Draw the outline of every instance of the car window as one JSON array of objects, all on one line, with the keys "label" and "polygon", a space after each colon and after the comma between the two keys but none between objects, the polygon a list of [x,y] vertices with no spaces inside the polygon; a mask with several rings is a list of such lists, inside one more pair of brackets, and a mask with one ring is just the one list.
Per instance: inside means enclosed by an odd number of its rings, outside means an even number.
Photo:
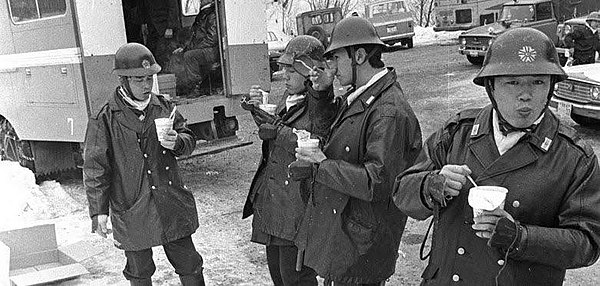
[{"label": "car window", "polygon": [[540,3],[536,8],[536,12],[537,20],[541,20],[550,19],[552,18],[552,11],[551,2],[548,2],[544,3]]},{"label": "car window", "polygon": [[323,21],[321,15],[316,15],[311,17],[311,24],[314,25],[320,25]]},{"label": "car window", "polygon": [[66,13],[66,5],[65,0],[9,0],[9,7],[12,19],[14,23],[22,22],[63,15]]}]

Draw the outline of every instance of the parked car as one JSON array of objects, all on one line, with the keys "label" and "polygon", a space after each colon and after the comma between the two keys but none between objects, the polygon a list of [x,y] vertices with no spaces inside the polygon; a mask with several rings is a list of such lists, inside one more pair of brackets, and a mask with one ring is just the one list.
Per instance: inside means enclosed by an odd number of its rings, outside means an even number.
[{"label": "parked car", "polygon": [[414,22],[406,5],[404,0],[384,0],[366,4],[365,5],[365,18],[369,20],[374,26],[381,40],[386,44],[393,45],[399,42],[409,48],[413,48],[413,38],[415,34],[414,29]]},{"label": "parked car", "polygon": [[282,55],[288,42],[289,42],[289,38],[283,37],[284,36],[279,37],[272,31],[268,31],[267,40],[268,47],[269,63],[271,77],[274,72],[279,70],[279,67],[277,63],[277,59]]},{"label": "parked car", "polygon": [[600,120],[600,63],[589,64],[565,67],[565,70],[569,76],[567,80],[560,82],[556,84],[553,97],[551,100],[550,106],[555,108],[558,113],[566,116],[570,116],[574,121],[581,125],[590,126],[599,126]]},{"label": "parked car", "polygon": [[327,47],[328,45],[330,36],[334,26],[338,22],[343,18],[341,7],[334,7],[332,8],[328,8],[305,12],[297,15],[296,18],[297,31],[298,35],[310,35],[318,39]]}]

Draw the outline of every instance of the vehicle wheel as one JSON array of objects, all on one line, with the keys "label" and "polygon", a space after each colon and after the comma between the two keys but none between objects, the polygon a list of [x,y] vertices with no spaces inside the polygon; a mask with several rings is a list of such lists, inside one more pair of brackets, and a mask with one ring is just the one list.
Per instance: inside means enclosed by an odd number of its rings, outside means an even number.
[{"label": "vehicle wheel", "polygon": [[312,36],[316,38],[326,47],[328,46],[327,34],[321,27],[317,26],[312,26],[306,33],[306,35],[308,35]]},{"label": "vehicle wheel", "polygon": [[408,38],[410,39],[406,39],[405,43],[406,43],[407,48],[413,48],[413,38]]},{"label": "vehicle wheel", "polygon": [[34,172],[35,171],[34,164],[34,160],[30,143],[29,141],[21,141],[9,121],[2,117],[0,117],[0,159],[3,160],[15,161],[19,162],[21,166],[28,168]]},{"label": "vehicle wheel", "polygon": [[588,127],[591,127],[598,128],[599,125],[600,127],[600,120],[599,120],[592,118],[582,116],[577,114],[571,113],[571,117],[574,121],[580,125]]},{"label": "vehicle wheel", "polygon": [[468,56],[467,54],[467,58],[470,63],[474,65],[482,65],[484,60],[484,57],[480,56]]}]

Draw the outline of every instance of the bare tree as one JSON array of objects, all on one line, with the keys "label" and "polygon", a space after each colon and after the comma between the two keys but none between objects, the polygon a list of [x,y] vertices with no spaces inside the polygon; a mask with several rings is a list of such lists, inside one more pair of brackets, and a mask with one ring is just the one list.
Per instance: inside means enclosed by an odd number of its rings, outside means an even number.
[{"label": "bare tree", "polygon": [[342,15],[345,15],[355,8],[358,4],[358,0],[304,0],[311,6],[311,10],[315,10],[327,8],[340,7],[342,10]]},{"label": "bare tree", "polygon": [[427,27],[432,21],[433,6],[434,2],[433,0],[408,0],[408,5],[413,16],[418,25],[423,27]]}]

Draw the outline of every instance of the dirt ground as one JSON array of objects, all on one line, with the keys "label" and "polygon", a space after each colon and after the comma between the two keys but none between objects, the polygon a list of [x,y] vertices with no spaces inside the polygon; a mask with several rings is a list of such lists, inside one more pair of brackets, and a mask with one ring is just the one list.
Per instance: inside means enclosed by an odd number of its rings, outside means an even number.
[{"label": "dirt ground", "polygon": [[[180,162],[183,177],[194,194],[199,214],[200,227],[193,237],[197,250],[203,255],[205,266],[205,278],[208,285],[247,285],[272,285],[267,268],[264,247],[250,242],[251,219],[241,220],[241,212],[252,177],[257,167],[260,155],[260,142],[254,124],[248,114],[238,118],[242,127],[237,135],[254,143],[248,146]],[[66,245],[83,240],[88,241],[99,253],[81,262],[91,273],[78,278],[61,282],[56,285],[128,285],[121,272],[125,263],[123,252],[113,246],[111,241],[90,233],[90,221],[87,215],[87,203],[84,190],[80,179],[63,180],[59,187],[71,196],[76,203],[70,203],[68,211],[58,211],[49,215],[49,221],[56,224],[59,245]],[[427,263],[418,259],[419,247],[428,223],[409,219],[400,248],[396,272],[388,281],[388,285],[418,285],[421,273]],[[443,120],[430,112],[440,110],[434,99],[423,99],[411,103],[421,122],[424,136],[429,135]],[[153,280],[155,285],[180,285],[178,278],[172,269],[161,248],[157,247],[154,251],[156,270]],[[600,285],[600,264],[596,262],[594,266],[567,272],[566,285]],[[485,97],[459,97],[453,99],[453,109],[460,109],[467,105],[482,105],[487,102]],[[274,95],[280,93],[282,86],[282,81],[276,77],[272,90]],[[57,188],[56,183],[49,182],[39,188]],[[61,202],[52,202],[51,208],[61,209]]]}]

